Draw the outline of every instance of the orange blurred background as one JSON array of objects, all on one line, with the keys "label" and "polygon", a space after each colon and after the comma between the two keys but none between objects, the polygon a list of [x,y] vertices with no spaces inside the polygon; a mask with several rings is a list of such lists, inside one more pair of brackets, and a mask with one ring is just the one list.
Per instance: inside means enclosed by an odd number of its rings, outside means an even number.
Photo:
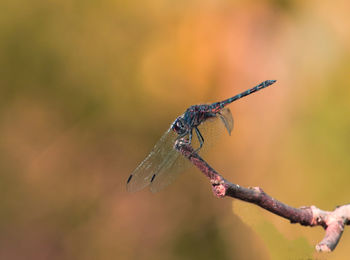
[{"label": "orange blurred background", "polygon": [[196,168],[190,169],[164,191],[153,194],[146,190],[136,193],[127,193],[125,187],[126,178],[144,158],[172,121],[190,105],[223,100],[268,79],[277,79],[277,84],[229,105],[236,122],[233,133],[220,139],[205,159],[228,180],[243,186],[259,186],[272,196],[292,206],[315,205],[327,211],[349,202],[350,159],[350,22],[348,1],[290,1],[286,0],[244,1],[163,1],[157,0],[135,1],[38,1],[5,0],[0,3],[0,249],[0,259],[287,259],[344,259],[349,255],[350,231],[346,229],[337,249],[328,255],[315,253],[314,246],[322,239],[324,232],[320,227],[310,228],[294,225],[253,205],[229,199],[217,199],[212,195],[209,183]]}]

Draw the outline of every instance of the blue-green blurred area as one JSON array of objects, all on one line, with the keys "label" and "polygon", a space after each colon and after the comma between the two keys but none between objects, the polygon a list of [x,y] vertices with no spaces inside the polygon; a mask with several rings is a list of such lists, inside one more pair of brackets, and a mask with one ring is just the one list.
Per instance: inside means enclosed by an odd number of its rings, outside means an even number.
[{"label": "blue-green blurred area", "polygon": [[[197,169],[190,169],[165,190],[155,194],[145,191],[129,194],[124,187],[126,179],[174,119],[190,105],[216,101],[227,98],[268,79],[277,79],[276,84],[258,93],[236,102],[230,106],[236,122],[231,136],[224,135],[204,158],[227,179],[244,186],[259,186],[276,198],[293,206],[315,205],[330,211],[337,205],[349,203],[350,141],[350,25],[348,1],[193,1],[148,0],[144,1],[24,1],[0,1],[0,259],[283,259],[291,249],[294,257],[323,259],[321,255],[311,254],[313,246],[322,239],[323,230],[292,225],[278,217],[247,205],[246,213],[238,214],[232,210],[232,199],[214,199],[209,183]],[[347,257],[350,238],[346,231],[335,252],[326,256],[330,259],[343,259]]]}]

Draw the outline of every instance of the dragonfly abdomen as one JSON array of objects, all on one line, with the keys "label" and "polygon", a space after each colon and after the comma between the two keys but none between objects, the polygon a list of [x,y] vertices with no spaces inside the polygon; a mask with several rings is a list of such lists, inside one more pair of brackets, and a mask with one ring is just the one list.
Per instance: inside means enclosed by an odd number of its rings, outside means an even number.
[{"label": "dragonfly abdomen", "polygon": [[223,101],[214,103],[210,105],[212,110],[212,112],[216,113],[218,112],[227,105],[239,99],[249,95],[260,90],[269,86],[276,82],[276,80],[266,80],[258,85],[241,93]]}]

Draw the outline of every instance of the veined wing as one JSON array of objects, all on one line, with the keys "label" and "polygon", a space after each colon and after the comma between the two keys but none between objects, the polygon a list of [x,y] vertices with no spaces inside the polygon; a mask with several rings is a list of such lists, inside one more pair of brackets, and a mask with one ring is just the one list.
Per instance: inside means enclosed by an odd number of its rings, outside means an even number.
[{"label": "veined wing", "polygon": [[132,173],[128,179],[127,184],[127,190],[131,192],[138,191],[149,185],[152,192],[155,192],[161,190],[172,182],[180,172],[184,170],[184,165],[190,165],[177,150],[174,149],[174,145],[177,137],[177,134],[169,128],[160,139],[149,154]]},{"label": "veined wing", "polygon": [[[174,147],[175,142],[178,135],[169,128],[160,139],[149,154],[132,173],[129,177],[127,183],[127,191],[132,192],[138,191],[149,185],[152,192],[157,192],[164,188],[175,180],[178,175],[191,165],[189,161],[184,158]],[[222,126],[217,122],[222,122],[226,129],[230,134],[233,127],[233,119],[230,111],[228,108],[224,108],[216,117],[209,119],[199,126],[199,129],[203,134],[205,141],[203,148],[198,152],[202,153],[209,149],[220,134]],[[198,139],[193,136],[191,145],[195,148],[199,147]]]},{"label": "veined wing", "polygon": [[[156,192],[164,188],[171,183],[177,178],[178,174],[182,172],[192,164],[176,150],[174,148],[175,141],[178,135],[171,130],[167,130],[171,132],[164,134],[167,136],[166,141],[162,141],[163,144],[166,143],[163,147],[169,147],[163,150],[169,151],[162,156],[162,162],[160,165],[158,173],[151,176],[150,190],[153,192]],[[203,130],[203,135],[206,140],[202,148],[198,153],[202,154],[203,152],[206,153],[212,146],[218,138],[226,129],[230,135],[233,128],[233,120],[231,112],[228,108],[224,108],[218,113],[216,117],[212,118],[204,123],[205,124],[198,126],[201,131]],[[192,136],[192,142],[191,146],[194,148],[199,147],[199,143],[198,138]]]},{"label": "veined wing", "polygon": [[229,134],[230,135],[233,128],[233,119],[232,114],[229,108],[224,108],[219,112],[218,113],[218,117],[220,118]]},{"label": "veined wing", "polygon": [[[204,143],[202,147],[198,153],[203,156],[207,154],[215,145],[221,138],[227,135],[227,131],[230,136],[233,126],[233,119],[230,109],[225,107],[218,113],[217,113],[215,117],[211,117],[207,119],[201,124],[198,127],[199,130],[204,139]],[[197,137],[195,131],[193,134],[191,146],[195,149],[199,148],[200,144]]]}]

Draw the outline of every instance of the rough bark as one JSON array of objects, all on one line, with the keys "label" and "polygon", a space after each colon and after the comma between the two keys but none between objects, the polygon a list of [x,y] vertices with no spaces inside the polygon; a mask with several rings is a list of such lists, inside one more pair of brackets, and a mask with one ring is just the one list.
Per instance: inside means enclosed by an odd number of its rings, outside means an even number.
[{"label": "rough bark", "polygon": [[322,226],[325,230],[325,235],[322,241],[316,245],[316,250],[322,252],[328,252],[334,250],[340,239],[345,226],[350,224],[350,204],[338,206],[332,211],[324,211],[314,206],[304,206],[299,208],[295,208],[277,200],[265,193],[260,187],[246,188],[240,186],[240,185],[232,183],[226,180],[195,152],[189,143],[184,139],[180,139],[175,143],[175,148],[203,173],[208,177],[211,183],[214,195],[220,198],[229,196],[230,197],[253,203],[279,216],[288,219],[292,223],[298,223],[304,226]]}]

